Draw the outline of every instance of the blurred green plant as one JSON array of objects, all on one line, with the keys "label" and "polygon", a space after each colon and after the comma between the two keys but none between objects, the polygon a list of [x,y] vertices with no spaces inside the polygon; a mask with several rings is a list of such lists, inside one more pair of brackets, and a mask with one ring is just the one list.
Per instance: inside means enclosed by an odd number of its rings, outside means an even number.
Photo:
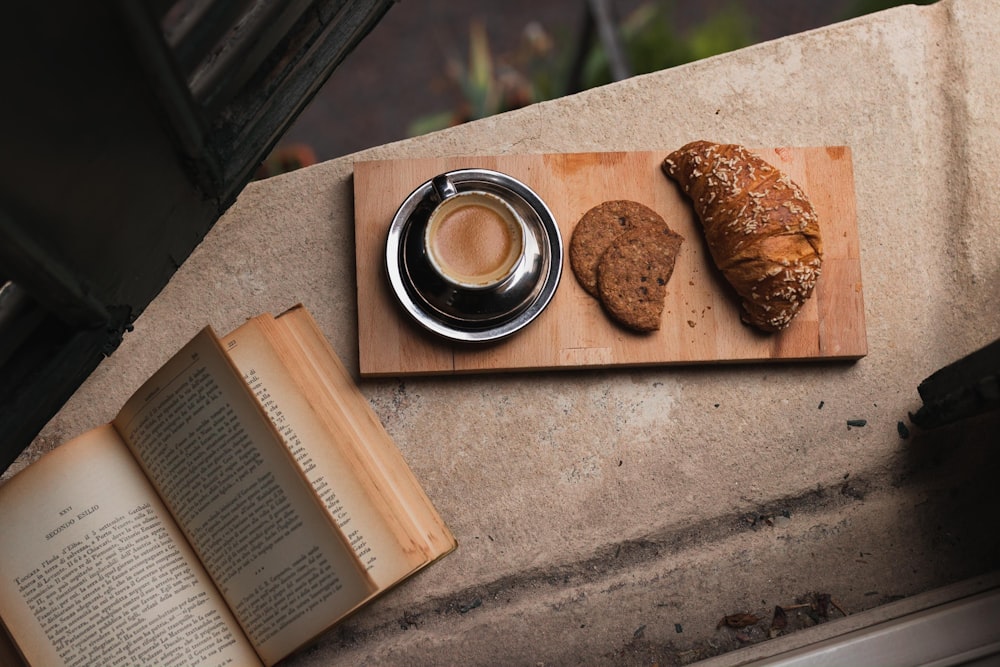
[{"label": "blurred green plant", "polygon": [[[633,74],[643,74],[680,65],[741,48],[754,43],[752,20],[740,5],[734,3],[713,14],[684,34],[678,34],[671,19],[672,3],[660,1],[640,5],[620,23],[619,30],[624,50]],[[591,50],[584,68],[583,89],[606,84],[612,81],[607,55],[603,48],[598,47]]]},{"label": "blurred green plant", "polygon": [[447,63],[447,75],[449,82],[458,90],[460,101],[458,108],[419,118],[409,127],[409,134],[413,136],[512,110],[545,99],[552,94],[550,64],[554,49],[552,40],[537,23],[531,23],[525,29],[520,46],[515,53],[504,57],[495,57],[491,50],[485,26],[477,21],[470,25],[468,60],[450,59]]},{"label": "blurred green plant", "polygon": [[[413,136],[493,115],[569,93],[568,83],[578,36],[565,34],[556,39],[535,22],[526,27],[519,47],[511,54],[496,56],[491,50],[485,26],[480,22],[473,22],[470,26],[468,60],[450,59],[446,64],[448,80],[457,89],[461,101],[458,108],[419,118],[409,127],[409,134]],[[672,2],[660,0],[641,4],[619,24],[620,38],[633,74],[648,73],[739,48],[754,43],[750,19],[737,3],[714,14],[685,35],[678,34],[670,18]],[[598,42],[586,54],[580,79],[580,89],[596,87],[612,81],[606,53]]]},{"label": "blurred green plant", "polygon": [[[550,36],[537,22],[526,27],[520,44],[514,53],[497,56],[492,52],[485,27],[481,22],[473,22],[470,27],[468,60],[448,59],[446,67],[448,81],[457,90],[460,101],[456,108],[419,118],[409,126],[409,135],[415,136],[576,92],[569,87],[579,35]],[[680,34],[672,18],[674,5],[672,0],[650,0],[637,7],[618,24],[619,36],[632,74],[643,74],[684,64],[748,46],[756,41],[752,19],[737,0],[714,12],[701,23]],[[576,86],[581,90],[600,86],[612,82],[608,56],[599,42],[594,44],[585,55]],[[933,4],[936,0],[855,0],[844,19],[886,9],[902,4]]]}]

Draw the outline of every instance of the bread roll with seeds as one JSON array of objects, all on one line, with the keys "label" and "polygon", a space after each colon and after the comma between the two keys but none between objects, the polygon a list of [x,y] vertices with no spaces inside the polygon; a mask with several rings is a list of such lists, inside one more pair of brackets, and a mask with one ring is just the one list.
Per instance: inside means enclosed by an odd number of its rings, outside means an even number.
[{"label": "bread roll with seeds", "polygon": [[706,241],[715,264],[742,299],[743,321],[769,333],[786,328],[811,294],[821,270],[822,244],[818,218],[805,192],[785,174],[740,145],[695,141],[670,154],[662,163],[664,173],[676,182],[690,199],[704,230]]}]

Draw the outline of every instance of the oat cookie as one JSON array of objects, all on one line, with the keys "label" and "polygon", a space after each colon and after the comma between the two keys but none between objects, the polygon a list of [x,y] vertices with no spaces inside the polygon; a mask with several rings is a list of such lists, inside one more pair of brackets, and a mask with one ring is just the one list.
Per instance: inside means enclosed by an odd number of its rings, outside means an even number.
[{"label": "oat cookie", "polygon": [[596,272],[598,297],[608,314],[617,322],[631,329],[642,332],[659,330],[666,293],[666,286],[672,274],[683,239],[663,223],[657,227],[646,226],[629,231],[615,239],[600,258]]},{"label": "oat cookie", "polygon": [[597,267],[601,257],[615,239],[628,231],[642,227],[660,227],[665,224],[661,216],[643,204],[627,200],[615,200],[604,202],[592,208],[584,214],[574,229],[570,243],[569,256],[571,267],[579,283],[591,295],[597,297]]}]

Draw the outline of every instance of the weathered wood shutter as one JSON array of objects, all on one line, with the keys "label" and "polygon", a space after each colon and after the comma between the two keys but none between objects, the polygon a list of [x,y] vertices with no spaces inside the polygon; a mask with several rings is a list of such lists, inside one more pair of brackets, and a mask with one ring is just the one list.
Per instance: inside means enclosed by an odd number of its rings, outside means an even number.
[{"label": "weathered wood shutter", "polygon": [[103,358],[115,349],[121,337],[233,200],[287,127],[344,57],[383,16],[393,0],[130,0],[56,1],[6,3],[0,13],[0,80],[5,88],[0,108],[0,471],[7,467]]}]

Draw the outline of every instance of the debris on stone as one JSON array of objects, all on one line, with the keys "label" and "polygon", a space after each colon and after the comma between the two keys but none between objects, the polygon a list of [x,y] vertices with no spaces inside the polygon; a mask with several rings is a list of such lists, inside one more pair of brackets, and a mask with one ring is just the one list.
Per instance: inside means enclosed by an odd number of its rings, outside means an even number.
[{"label": "debris on stone", "polygon": [[856,500],[864,500],[867,494],[868,486],[864,481],[849,482],[844,483],[841,487],[840,492],[843,495]]},{"label": "debris on stone", "polygon": [[788,625],[788,620],[786,611],[780,606],[775,606],[772,620],[769,632],[769,638],[773,638],[779,635]]},{"label": "debris on stone", "polygon": [[478,597],[470,602],[459,605],[458,609],[459,613],[464,614],[472,610],[481,606],[483,601]]},{"label": "debris on stone", "polygon": [[816,597],[816,610],[822,617],[827,618],[829,617],[829,609],[831,602],[831,595],[824,593],[819,593]]},{"label": "debris on stone", "polygon": [[836,601],[831,598],[831,603],[838,612],[844,616],[848,616],[848,614]]},{"label": "debris on stone", "polygon": [[728,627],[736,629],[741,629],[756,624],[760,619],[755,615],[748,613],[738,613],[725,616],[717,623],[717,628]]},{"label": "debris on stone", "polygon": [[749,527],[756,531],[765,526],[770,527],[782,526],[790,520],[791,514],[789,510],[785,509],[777,514],[750,514],[745,516],[744,519]]},{"label": "debris on stone", "polygon": [[811,593],[797,598],[793,604],[780,604],[774,606],[769,625],[757,625],[762,619],[751,613],[742,613],[727,615],[717,624],[717,629],[728,628],[733,631],[726,634],[730,641],[735,640],[741,644],[754,643],[827,622],[834,616],[833,610],[847,617],[847,612],[837,603],[830,593]]}]

